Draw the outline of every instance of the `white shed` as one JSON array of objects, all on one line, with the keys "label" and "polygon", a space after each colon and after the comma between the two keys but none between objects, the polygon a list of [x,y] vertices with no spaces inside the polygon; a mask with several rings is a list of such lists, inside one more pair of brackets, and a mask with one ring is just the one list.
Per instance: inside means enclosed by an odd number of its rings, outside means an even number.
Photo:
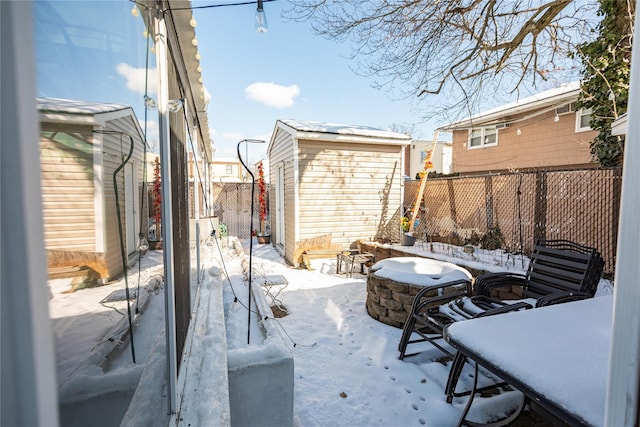
[{"label": "white shed", "polygon": [[398,241],[400,237],[400,222],[403,197],[403,181],[404,147],[411,142],[411,137],[400,133],[368,127],[282,119],[277,121],[267,151],[270,167],[270,202],[272,243],[281,251],[289,262],[298,264],[301,251],[306,243],[330,235],[332,246],[346,249],[354,246],[358,240]]}]

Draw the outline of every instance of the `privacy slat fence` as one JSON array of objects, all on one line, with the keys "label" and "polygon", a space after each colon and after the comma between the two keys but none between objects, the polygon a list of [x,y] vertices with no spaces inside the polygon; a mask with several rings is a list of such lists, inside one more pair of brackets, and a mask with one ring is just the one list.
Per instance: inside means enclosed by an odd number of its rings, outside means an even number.
[{"label": "privacy slat fence", "polygon": [[[516,259],[514,255],[529,254],[537,238],[566,239],[597,248],[605,258],[605,274],[614,274],[621,182],[621,168],[601,169],[538,172],[428,179],[415,233],[418,245],[430,245],[430,250],[447,254],[452,252],[448,245],[435,244],[436,242],[459,246],[470,244],[490,249],[499,248],[500,256],[492,254],[491,262],[506,265]],[[252,230],[259,229],[258,197],[255,193],[254,224],[250,226],[251,183],[214,184],[214,199],[211,203],[213,213],[227,226],[230,235],[248,239]],[[405,181],[405,210],[409,209],[419,187],[419,181]]]},{"label": "privacy slat fence", "polygon": [[[457,245],[470,244],[490,249],[501,248],[508,254],[529,254],[536,239],[567,239],[598,248],[606,261],[605,273],[614,272],[621,184],[621,169],[617,168],[568,171],[553,171],[429,179],[426,186],[423,203],[418,216],[419,221],[414,234],[417,238],[428,243],[441,242]],[[405,185],[405,210],[409,209],[419,187],[419,181],[407,181]]]}]

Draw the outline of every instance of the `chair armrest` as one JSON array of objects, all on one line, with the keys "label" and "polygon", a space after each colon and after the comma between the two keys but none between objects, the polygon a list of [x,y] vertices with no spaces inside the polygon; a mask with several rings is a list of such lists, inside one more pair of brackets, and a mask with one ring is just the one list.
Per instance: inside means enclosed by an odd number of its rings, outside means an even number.
[{"label": "chair armrest", "polygon": [[537,299],[536,307],[540,307],[557,304],[568,302],[581,300],[590,298],[593,296],[585,292],[573,291],[563,291],[543,296]]},{"label": "chair armrest", "polygon": [[[490,297],[495,297],[494,292],[509,292],[513,290],[513,286],[519,287],[520,294],[526,285],[526,278],[523,274],[515,273],[488,273],[477,277],[474,283],[476,295],[482,295]],[[497,295],[501,299],[507,299],[501,295]],[[518,298],[522,297],[521,293]]]},{"label": "chair armrest", "polygon": [[472,285],[470,280],[464,279],[456,280],[422,288],[416,295],[414,298],[411,311],[413,313],[417,313],[426,306],[437,305],[464,296],[471,296],[472,292]]},{"label": "chair armrest", "polygon": [[523,309],[532,309],[533,307],[532,305],[526,302],[516,302],[518,303],[508,304],[487,310],[483,312],[475,317],[483,317],[488,316],[505,313],[513,311],[517,311]]}]

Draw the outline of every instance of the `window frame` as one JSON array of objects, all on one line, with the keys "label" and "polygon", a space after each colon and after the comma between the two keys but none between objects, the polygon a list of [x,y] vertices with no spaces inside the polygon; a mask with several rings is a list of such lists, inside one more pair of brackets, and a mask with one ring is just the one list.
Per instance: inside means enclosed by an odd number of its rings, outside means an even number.
[{"label": "window frame", "polygon": [[584,116],[591,116],[592,114],[592,109],[588,108],[589,109],[582,109],[576,111],[575,133],[590,131],[592,130],[592,129],[589,123],[586,127],[581,126],[582,120]]},{"label": "window frame", "polygon": [[[467,145],[468,150],[479,149],[489,147],[493,147],[498,145],[499,133],[497,128],[494,124],[494,126],[485,126],[474,128],[468,129]],[[473,145],[471,144],[473,132],[480,130],[480,135],[481,141],[480,145]],[[489,143],[485,142],[488,136],[495,135],[495,141]],[[488,134],[487,131],[488,130],[494,131]]]}]

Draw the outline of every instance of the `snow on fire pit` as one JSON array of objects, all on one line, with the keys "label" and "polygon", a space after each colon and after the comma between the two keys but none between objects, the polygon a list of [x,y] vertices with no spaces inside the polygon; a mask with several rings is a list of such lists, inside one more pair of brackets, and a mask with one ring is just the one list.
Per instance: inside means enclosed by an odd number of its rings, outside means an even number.
[{"label": "snow on fire pit", "polygon": [[468,271],[452,263],[419,257],[398,257],[385,259],[374,264],[369,271],[367,282],[367,296],[366,305],[369,315],[375,319],[392,326],[402,328],[407,317],[410,312],[414,297],[423,287],[445,283],[451,281],[465,279],[471,280],[472,276]]}]

